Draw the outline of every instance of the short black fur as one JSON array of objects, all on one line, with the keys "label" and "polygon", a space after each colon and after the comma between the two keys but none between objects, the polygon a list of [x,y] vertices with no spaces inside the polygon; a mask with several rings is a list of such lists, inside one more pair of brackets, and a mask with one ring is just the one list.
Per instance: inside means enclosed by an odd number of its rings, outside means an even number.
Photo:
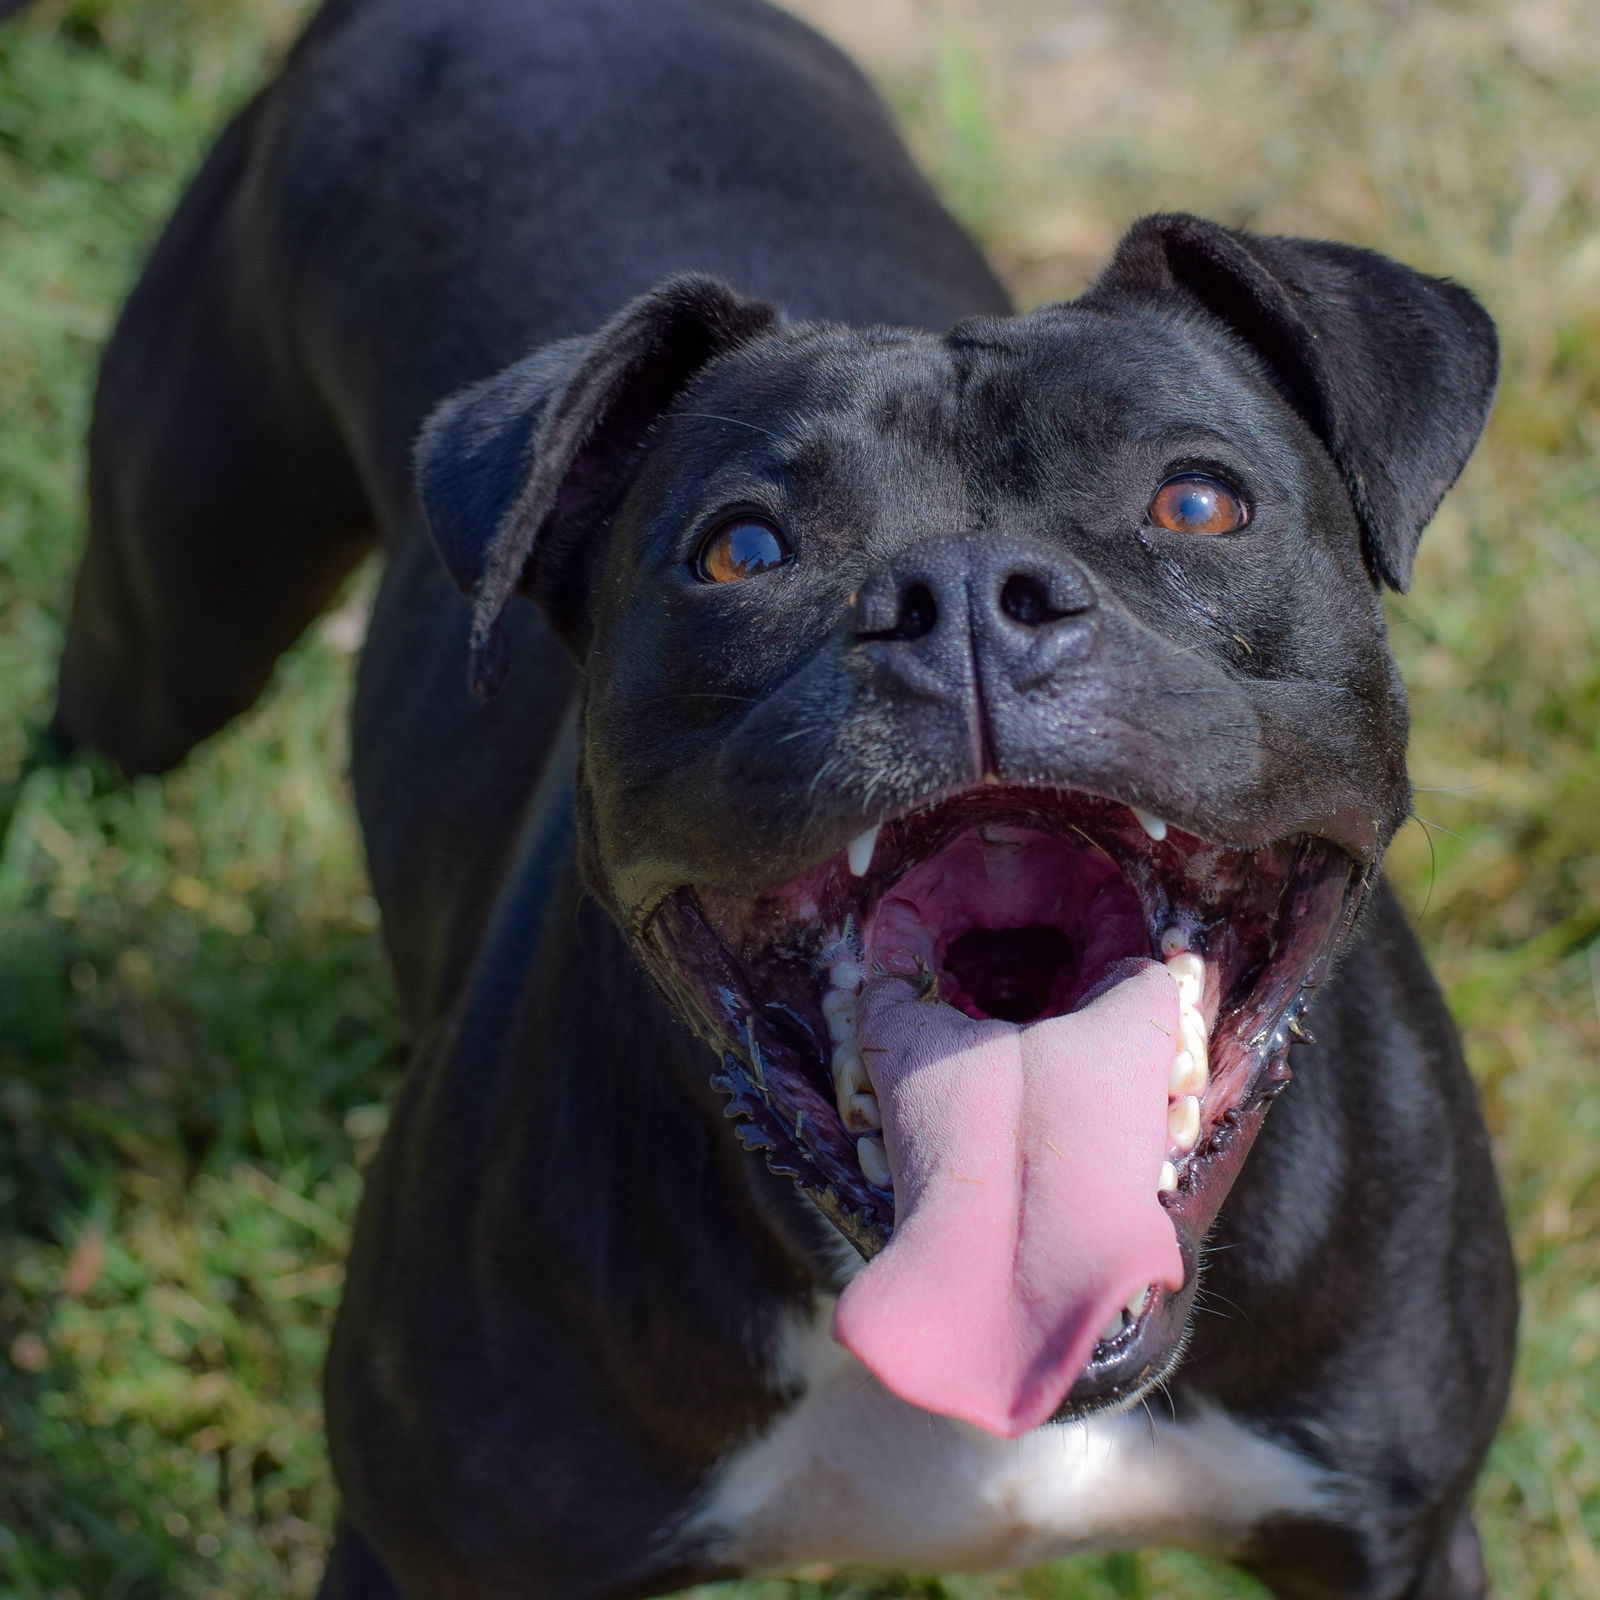
[{"label": "short black fur", "polygon": [[[1404,701],[1384,639],[1377,580],[1404,585],[1419,532],[1476,438],[1495,381],[1493,330],[1467,292],[1348,246],[1248,236],[1191,217],[1147,217],[1082,299],[1015,318],[987,265],[930,194],[860,73],[810,31],[756,0],[335,0],[221,141],[158,246],[107,352],[92,434],[92,527],[62,669],[56,735],[144,772],[166,768],[260,693],[274,660],[375,542],[386,559],[358,684],[352,755],[358,805],[413,1056],[364,1200],[328,1374],[328,1422],[344,1511],[323,1600],[643,1596],[725,1573],[731,1546],[691,1520],[725,1461],[796,1400],[774,1361],[780,1331],[838,1285],[828,1224],[735,1141],[709,1080],[716,1063],[646,978],[637,955],[663,897],[688,884],[752,893],[824,857],[883,811],[983,777],[1084,787],[1241,849],[1312,831],[1370,875],[1408,809]],[[1191,1351],[1169,1386],[1179,1419],[1219,1409],[1333,1475],[1340,1492],[1314,1516],[1263,1521],[1232,1552],[1286,1596],[1466,1600],[1483,1592],[1466,1497],[1503,1405],[1515,1315],[1510,1259],[1481,1118],[1446,1015],[1400,912],[1380,888],[1312,1016],[1316,1032],[1220,1217]],[[1245,530],[1207,541],[1154,529],[1143,511],[1162,474],[1194,468],[1230,476],[1254,508]],[[695,542],[732,507],[772,517],[796,546],[792,564],[724,589],[694,580]],[[1022,620],[998,598],[1017,580],[1046,601]]]}]

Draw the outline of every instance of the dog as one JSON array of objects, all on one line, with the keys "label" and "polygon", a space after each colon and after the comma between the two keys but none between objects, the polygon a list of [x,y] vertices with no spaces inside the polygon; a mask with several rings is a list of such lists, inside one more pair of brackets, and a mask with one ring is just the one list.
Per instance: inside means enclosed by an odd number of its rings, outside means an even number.
[{"label": "dog", "polygon": [[1250,235],[1180,213],[1144,217],[1080,298],[1016,316],[988,265],[931,194],[863,76],[817,34],[759,0],[329,0],[273,81],[228,128],[158,245],[106,352],[91,432],[91,526],[60,670],[56,739],[160,772],[255,699],[278,657],[376,543],[385,556],[353,709],[353,785],[412,1047],[389,1133],[369,1174],[326,1377],[328,1424],[342,1507],[323,1600],[608,1600],[816,1564],[982,1570],[1155,1541],[1228,1556],[1283,1596],[1466,1600],[1486,1584],[1467,1498],[1507,1395],[1515,1280],[1486,1135],[1449,1017],[1379,864],[1408,807],[1405,700],[1385,638],[1380,591],[1406,587],[1419,534],[1475,444],[1496,382],[1494,327],[1466,290],[1348,245]]}]

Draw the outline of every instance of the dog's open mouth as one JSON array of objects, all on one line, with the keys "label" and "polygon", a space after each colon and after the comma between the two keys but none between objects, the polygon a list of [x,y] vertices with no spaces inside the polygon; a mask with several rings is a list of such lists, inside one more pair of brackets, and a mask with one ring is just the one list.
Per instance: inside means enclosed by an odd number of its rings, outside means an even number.
[{"label": "dog's open mouth", "polygon": [[1051,1418],[1126,1400],[1160,1378],[1176,1358],[1193,1294],[1198,1248],[1273,1096],[1288,1082],[1287,1050],[1305,1004],[1356,902],[1362,870],[1342,849],[1307,835],[1248,851],[1214,846],[1109,801],[1077,792],[986,785],[891,819],[795,880],[755,899],[687,888],[668,898],[650,926],[651,960],[681,1009],[717,1048],[724,1065],[716,1080],[745,1141],[804,1190],[868,1260],[841,1296],[834,1331],[890,1388],[914,1403],[1011,1436]]}]

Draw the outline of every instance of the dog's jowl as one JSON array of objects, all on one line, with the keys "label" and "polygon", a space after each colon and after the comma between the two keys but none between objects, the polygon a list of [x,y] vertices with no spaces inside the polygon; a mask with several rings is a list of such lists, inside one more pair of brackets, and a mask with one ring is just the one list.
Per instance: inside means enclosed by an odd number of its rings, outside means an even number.
[{"label": "dog's jowl", "polygon": [[61,674],[58,734],[140,771],[167,768],[257,695],[276,658],[374,543],[385,561],[357,690],[353,763],[359,809],[414,1054],[362,1208],[327,1377],[328,1420],[343,1509],[325,1600],[624,1596],[817,1562],[985,1569],[1148,1540],[1230,1555],[1283,1595],[1465,1600],[1484,1591],[1467,1496],[1504,1402],[1515,1298],[1487,1143],[1448,1017],[1378,868],[1408,808],[1404,700],[1385,641],[1380,592],[1406,586],[1420,532],[1474,444],[1495,382],[1494,331],[1467,291],[1347,245],[1245,235],[1183,214],[1139,220],[1086,294],[1022,316],[917,175],[863,78],[816,35],[754,0],[336,0],[222,140],[162,240],[108,350],[93,428],[93,524]]}]

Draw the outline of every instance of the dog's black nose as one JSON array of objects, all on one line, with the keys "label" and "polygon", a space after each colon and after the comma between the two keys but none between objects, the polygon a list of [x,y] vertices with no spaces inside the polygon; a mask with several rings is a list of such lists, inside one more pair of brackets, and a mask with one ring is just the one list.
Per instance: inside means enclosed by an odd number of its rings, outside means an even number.
[{"label": "dog's black nose", "polygon": [[1087,643],[1097,605],[1096,589],[1085,571],[1067,555],[1013,539],[976,538],[927,540],[903,553],[861,587],[855,602],[855,631],[858,642],[911,645],[919,666],[959,677],[956,664],[970,653],[985,676],[998,669],[1020,689],[1055,670],[1066,656],[1077,656]]}]

